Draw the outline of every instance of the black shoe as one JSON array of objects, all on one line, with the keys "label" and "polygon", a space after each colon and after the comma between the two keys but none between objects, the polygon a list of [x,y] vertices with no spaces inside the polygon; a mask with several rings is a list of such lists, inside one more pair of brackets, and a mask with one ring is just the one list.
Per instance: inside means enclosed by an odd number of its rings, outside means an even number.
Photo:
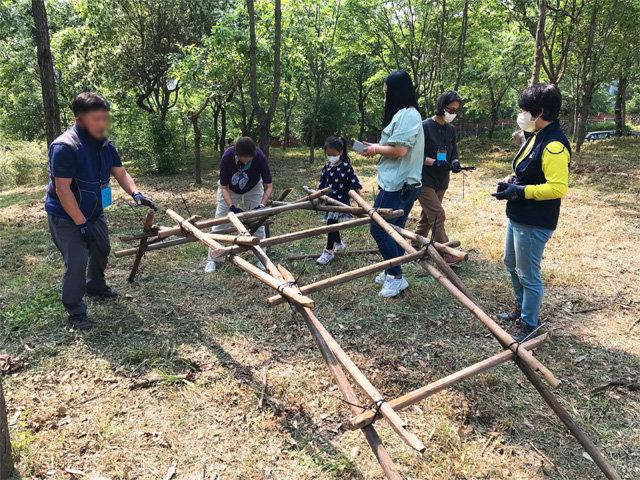
[{"label": "black shoe", "polygon": [[79,330],[84,331],[90,330],[93,326],[93,322],[87,316],[85,312],[81,314],[73,315],[69,315],[69,323],[71,327],[75,330]]},{"label": "black shoe", "polygon": [[107,286],[101,291],[97,291],[87,290],[87,295],[94,297],[102,298],[107,299],[119,297],[121,295],[117,291],[108,286]]},{"label": "black shoe", "polygon": [[521,317],[521,306],[516,304],[516,306],[510,311],[506,313],[501,313],[496,316],[501,321],[509,323],[513,323]]},{"label": "black shoe", "polygon": [[535,334],[531,335],[537,327],[532,326],[526,323],[519,317],[514,323],[512,328],[509,333],[516,342],[521,343],[537,336],[537,331]]}]

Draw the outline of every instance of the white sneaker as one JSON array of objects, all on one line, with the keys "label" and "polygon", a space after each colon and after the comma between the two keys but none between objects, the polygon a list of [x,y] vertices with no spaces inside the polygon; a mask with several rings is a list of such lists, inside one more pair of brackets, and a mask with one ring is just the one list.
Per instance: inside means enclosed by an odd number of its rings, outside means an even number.
[{"label": "white sneaker", "polygon": [[334,257],[335,256],[333,252],[325,249],[321,255],[321,256],[316,259],[317,263],[324,265],[325,265],[331,261]]},{"label": "white sneaker", "polygon": [[400,292],[408,287],[408,283],[403,277],[399,278],[395,278],[394,276],[388,276],[384,283],[379,295],[387,298],[394,297],[400,293]]},{"label": "white sneaker", "polygon": [[212,274],[215,272],[216,268],[216,262],[211,260],[209,260],[206,265],[204,269],[204,272],[208,274]]},{"label": "white sneaker", "polygon": [[339,242],[334,245],[334,250],[332,251],[336,252],[345,250],[346,247],[343,242]]},{"label": "white sneaker", "polygon": [[375,282],[380,284],[384,284],[386,280],[387,276],[386,272],[384,270],[378,274],[375,278]]}]

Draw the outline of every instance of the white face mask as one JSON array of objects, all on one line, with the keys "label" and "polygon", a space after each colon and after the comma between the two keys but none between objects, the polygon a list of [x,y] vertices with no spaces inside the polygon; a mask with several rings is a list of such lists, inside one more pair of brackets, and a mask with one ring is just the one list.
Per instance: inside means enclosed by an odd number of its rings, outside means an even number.
[{"label": "white face mask", "polygon": [[531,112],[520,112],[517,117],[517,123],[522,130],[526,132],[533,132],[535,129],[535,125],[537,118],[532,118]]},{"label": "white face mask", "polygon": [[332,164],[333,164],[337,163],[340,159],[340,156],[327,156],[327,160]]},{"label": "white face mask", "polygon": [[457,114],[453,114],[448,112],[445,110],[444,114],[444,118],[445,122],[450,123],[456,118]]}]

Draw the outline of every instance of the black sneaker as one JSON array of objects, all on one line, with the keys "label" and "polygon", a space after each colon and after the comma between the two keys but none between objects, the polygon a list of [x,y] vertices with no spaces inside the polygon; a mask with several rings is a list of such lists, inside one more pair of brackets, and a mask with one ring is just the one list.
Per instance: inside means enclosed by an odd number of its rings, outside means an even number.
[{"label": "black sneaker", "polygon": [[108,286],[107,286],[101,291],[95,291],[87,290],[87,295],[94,297],[102,298],[107,299],[119,297],[121,295],[117,291]]},{"label": "black sneaker", "polygon": [[519,317],[514,323],[512,328],[509,333],[516,342],[521,343],[534,337],[538,334],[530,335],[537,327],[532,326],[526,323]]},{"label": "black sneaker", "polygon": [[497,314],[497,318],[501,321],[509,323],[513,323],[521,317],[521,306],[517,304],[511,311],[504,313]]},{"label": "black sneaker", "polygon": [[86,313],[81,313],[83,314],[69,315],[69,325],[75,330],[79,330],[84,331],[90,330],[93,326],[93,322],[87,317]]}]

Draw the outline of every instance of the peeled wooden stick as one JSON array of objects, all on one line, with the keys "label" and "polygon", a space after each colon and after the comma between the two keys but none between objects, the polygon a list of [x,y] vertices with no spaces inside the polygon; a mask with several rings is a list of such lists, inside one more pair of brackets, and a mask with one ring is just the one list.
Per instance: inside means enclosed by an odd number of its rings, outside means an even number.
[{"label": "peeled wooden stick", "polygon": [[[464,306],[480,320],[485,324],[490,331],[498,340],[504,348],[508,348],[515,352],[518,347],[517,342],[476,304],[470,299],[436,268],[425,261],[423,261],[419,264],[444,287]],[[353,191],[348,193],[362,208],[366,209],[373,220],[384,230],[408,253],[415,253],[416,249],[393,228],[386,220],[376,213],[360,195]],[[557,387],[560,383],[547,368],[534,358],[532,354],[526,350],[519,352],[519,358],[536,370],[540,371],[550,385]]]},{"label": "peeled wooden stick", "polygon": [[[420,251],[370,265],[332,277],[301,287],[301,291],[305,294],[309,294],[318,291],[368,275],[400,265],[413,261],[418,260],[424,256],[424,252]],[[267,299],[267,305],[270,307],[283,303],[287,300],[278,294]]]},{"label": "peeled wooden stick", "polygon": [[[510,350],[506,350],[445,377],[420,388],[389,401],[389,405],[396,411],[406,408],[418,402],[443,390],[451,387],[467,379],[513,359],[515,354]],[[349,420],[349,428],[353,430],[361,428],[375,421],[375,412],[371,411],[365,411]],[[520,349],[532,350],[548,342],[548,335],[544,334],[528,341],[521,345]]]},{"label": "peeled wooden stick", "polygon": [[[275,278],[249,262],[235,255],[230,255],[229,260],[243,270],[257,278],[278,291],[293,302],[308,307],[313,307],[314,303],[311,299],[300,294],[293,288],[289,286],[285,286]],[[196,238],[211,248],[219,250],[222,246],[206,234],[190,223],[184,220],[181,216],[169,208],[166,213]]]},{"label": "peeled wooden stick", "polygon": [[[309,206],[305,207],[305,209],[324,212],[334,212],[354,215],[355,216],[360,216],[367,215],[365,211],[359,207],[355,207],[344,204],[339,205],[329,204],[321,205],[323,204],[313,203]],[[271,204],[275,206],[289,205],[292,203],[275,201]],[[379,213],[383,216],[385,216],[392,210],[386,208],[384,209],[380,209]],[[322,199],[321,198],[314,201],[317,202]]]},{"label": "peeled wooden stick", "polygon": [[309,194],[305,197],[296,200],[290,203],[294,204],[301,203],[306,201],[310,201],[321,197],[330,193],[332,193],[333,189],[329,187],[323,189]]}]

